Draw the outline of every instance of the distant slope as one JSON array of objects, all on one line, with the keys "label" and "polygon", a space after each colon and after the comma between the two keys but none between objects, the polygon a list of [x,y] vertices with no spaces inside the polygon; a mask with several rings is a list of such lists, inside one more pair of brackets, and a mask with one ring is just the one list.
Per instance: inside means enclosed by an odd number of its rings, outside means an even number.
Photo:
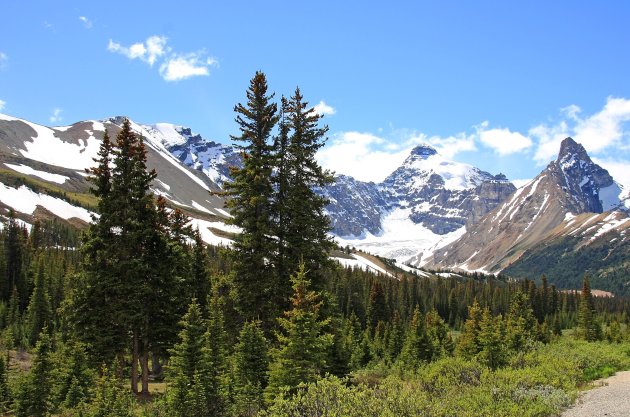
[{"label": "distant slope", "polygon": [[549,280],[560,288],[574,289],[579,287],[584,274],[589,274],[592,287],[610,291],[617,295],[630,295],[630,218],[627,214],[619,212],[598,214],[584,214],[568,221],[557,228],[538,244],[525,251],[521,257],[503,270],[504,274],[519,278],[537,278],[545,274]]},{"label": "distant slope", "polygon": [[600,213],[604,210],[622,207],[619,195],[622,191],[606,170],[592,162],[583,147],[569,137],[562,142],[557,160],[551,163],[532,181],[514,192],[510,197],[488,214],[478,223],[470,227],[464,235],[454,242],[437,250],[429,257],[423,259],[422,254],[416,258],[416,264],[433,268],[445,267],[492,272],[499,272],[521,257],[527,251],[536,248],[555,228],[565,224],[577,215],[585,213]]}]

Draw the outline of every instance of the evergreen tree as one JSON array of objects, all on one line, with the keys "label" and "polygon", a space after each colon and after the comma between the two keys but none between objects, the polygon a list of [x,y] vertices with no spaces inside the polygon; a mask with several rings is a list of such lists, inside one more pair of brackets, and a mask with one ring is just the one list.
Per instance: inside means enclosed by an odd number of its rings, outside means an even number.
[{"label": "evergreen tree", "polygon": [[258,322],[251,321],[245,323],[240,333],[238,342],[235,347],[233,358],[233,385],[234,397],[233,412],[234,416],[251,417],[256,416],[263,407],[263,393],[267,383],[267,374],[269,364],[267,346],[267,342]]},{"label": "evergreen tree", "polygon": [[180,342],[174,346],[171,352],[168,376],[169,390],[168,395],[169,409],[174,416],[194,416],[192,408],[198,401],[191,397],[195,391],[194,385],[198,382],[199,375],[207,375],[209,371],[207,362],[208,354],[205,335],[207,330],[206,325],[201,315],[201,309],[194,299],[181,322],[182,329],[179,334]]},{"label": "evergreen tree", "polygon": [[386,301],[384,292],[381,284],[376,280],[372,285],[370,292],[370,295],[367,312],[367,320],[368,324],[373,331],[379,321],[383,322],[387,320]]},{"label": "evergreen tree", "polygon": [[324,332],[325,327],[329,324],[327,319],[322,320],[320,316],[321,303],[316,292],[310,290],[310,282],[306,277],[305,265],[301,264],[297,273],[291,277],[294,293],[291,299],[292,309],[286,312],[279,321],[282,331],[277,334],[279,347],[272,352],[272,360],[269,373],[269,384],[265,392],[265,398],[270,402],[285,389],[293,390],[301,383],[311,382],[317,379],[325,368],[325,360],[327,356],[327,351],[333,341],[331,335]]},{"label": "evergreen tree", "polygon": [[480,350],[479,341],[480,326],[482,318],[483,312],[476,299],[475,299],[468,310],[468,318],[465,323],[456,347],[457,353],[465,358],[470,359],[474,357]]},{"label": "evergreen tree", "polygon": [[208,354],[207,365],[209,370],[208,375],[199,375],[199,383],[203,385],[205,402],[205,407],[209,412],[209,416],[221,415],[226,412],[227,408],[228,389],[230,385],[228,370],[228,337],[225,326],[224,315],[224,299],[217,291],[213,291],[209,306],[207,331],[205,337]]},{"label": "evergreen tree", "polygon": [[501,316],[493,317],[489,309],[485,308],[483,311],[481,320],[479,326],[478,343],[479,351],[477,355],[480,361],[493,370],[505,364],[507,358],[504,346],[503,325],[503,320]]},{"label": "evergreen tree", "polygon": [[506,342],[508,348],[516,352],[523,350],[527,345],[536,339],[535,331],[537,322],[532,309],[526,295],[519,291],[513,296],[510,306],[510,310],[506,318]]},{"label": "evergreen tree", "polygon": [[148,360],[151,347],[160,350],[175,342],[176,324],[182,314],[182,296],[188,293],[177,288],[186,272],[182,270],[182,252],[177,230],[169,230],[173,222],[165,222],[164,217],[158,210],[149,186],[156,176],[155,170],[147,170],[147,153],[142,138],[132,132],[129,121],[125,120],[113,146],[106,136],[101,145],[95,167],[89,170],[93,186],[92,191],[99,199],[99,217],[95,218],[86,234],[82,248],[83,259],[81,271],[74,283],[72,302],[69,311],[77,336],[91,345],[94,357],[109,364],[129,350],[132,354],[131,367],[131,388],[136,393],[139,361],[141,366],[143,394],[148,395]]},{"label": "evergreen tree", "polygon": [[29,342],[31,346],[35,345],[38,337],[45,326],[51,327],[52,313],[44,274],[43,265],[40,264],[37,272],[35,276],[34,288],[27,308],[26,315],[29,332]]},{"label": "evergreen tree", "polygon": [[408,328],[405,340],[399,359],[405,365],[412,368],[416,368],[422,364],[430,361],[433,357],[433,347],[431,341],[428,336],[424,318],[418,306],[416,306]]},{"label": "evergreen tree", "polygon": [[590,283],[588,275],[585,275],[583,282],[583,287],[580,296],[578,315],[578,330],[576,333],[577,337],[589,341],[596,341],[602,339],[602,331],[601,326],[597,319],[592,294],[591,295]]},{"label": "evergreen tree", "polygon": [[441,357],[453,355],[455,345],[450,333],[448,326],[440,316],[436,310],[431,310],[425,317],[427,333],[432,345],[432,350],[433,354],[431,359],[434,360]]},{"label": "evergreen tree", "polygon": [[[317,290],[323,290],[323,271],[330,263],[328,255],[334,244],[328,234],[330,227],[329,220],[324,211],[328,200],[316,193],[317,189],[333,183],[333,176],[318,164],[315,158],[317,152],[325,143],[328,126],[318,127],[321,117],[304,99],[298,87],[294,94],[283,106],[286,126],[289,130],[288,139],[277,141],[276,145],[286,147],[276,150],[276,154],[283,153],[282,157],[277,159],[277,173],[284,178],[277,178],[278,185],[286,187],[277,197],[275,211],[283,214],[282,223],[277,224],[278,233],[282,234],[282,241],[278,242],[283,245],[277,252],[283,254],[281,271],[297,271],[300,263],[304,263]],[[286,282],[284,277],[280,277],[281,282]]]},{"label": "evergreen tree", "polygon": [[7,365],[4,358],[0,355],[0,413],[4,413],[8,408],[11,402],[11,396],[9,391],[8,382]]},{"label": "evergreen tree", "polygon": [[233,266],[234,278],[245,320],[260,318],[265,326],[269,325],[276,314],[275,283],[270,264],[274,250],[273,229],[271,221],[272,175],[273,160],[270,142],[271,134],[278,120],[276,104],[271,102],[273,94],[269,95],[266,78],[263,72],[256,72],[247,91],[247,104],[236,104],[234,109],[237,114],[236,120],[240,130],[240,136],[232,136],[232,140],[241,143],[236,145],[241,151],[243,158],[243,167],[231,169],[232,181],[225,184],[225,193],[230,199],[226,202],[232,216],[229,222],[241,228],[242,232],[235,236],[233,246]]},{"label": "evergreen tree", "polygon": [[119,381],[108,368],[103,368],[102,375],[97,381],[94,391],[94,400],[90,405],[86,413],[86,417],[134,417],[133,406],[133,399],[129,393],[123,387]]},{"label": "evergreen tree", "polygon": [[15,413],[16,417],[46,417],[51,408],[51,377],[53,368],[50,355],[52,349],[50,337],[48,336],[47,331],[43,331],[40,335],[35,350],[35,357],[31,369],[26,377],[22,379],[16,396]]}]

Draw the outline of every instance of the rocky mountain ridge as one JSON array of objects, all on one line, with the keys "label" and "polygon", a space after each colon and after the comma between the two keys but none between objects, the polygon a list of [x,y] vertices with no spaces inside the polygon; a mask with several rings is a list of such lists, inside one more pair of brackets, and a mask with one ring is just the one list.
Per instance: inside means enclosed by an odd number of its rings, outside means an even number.
[{"label": "rocky mountain ridge", "polygon": [[[608,210],[623,207],[623,203],[619,198],[622,189],[614,181],[607,171],[592,161],[582,146],[569,137],[562,142],[558,158],[552,162],[533,180],[517,190],[504,202],[498,206],[477,223],[468,228],[465,234],[456,241],[431,253],[421,253],[411,260],[412,264],[433,268],[455,268],[493,272],[499,272],[516,261],[527,251],[535,247],[559,229],[565,234],[570,233],[570,225],[575,217],[587,213],[598,214]],[[628,216],[622,212],[621,216]]]}]

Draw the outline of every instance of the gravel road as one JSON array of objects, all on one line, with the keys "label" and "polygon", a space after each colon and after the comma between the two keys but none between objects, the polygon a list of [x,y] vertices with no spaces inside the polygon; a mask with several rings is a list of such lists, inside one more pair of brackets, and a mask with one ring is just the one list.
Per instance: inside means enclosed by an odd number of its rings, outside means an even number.
[{"label": "gravel road", "polygon": [[586,392],[579,398],[575,406],[563,413],[561,417],[598,417],[602,416],[613,417],[626,417],[630,416],[630,370],[624,372],[620,372],[613,376],[604,380],[596,382],[596,385],[602,385]]}]

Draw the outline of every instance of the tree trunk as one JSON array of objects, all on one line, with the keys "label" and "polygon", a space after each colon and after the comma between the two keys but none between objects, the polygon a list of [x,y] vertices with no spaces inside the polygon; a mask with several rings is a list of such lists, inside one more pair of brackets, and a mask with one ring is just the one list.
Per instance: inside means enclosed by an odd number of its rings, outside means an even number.
[{"label": "tree trunk", "polygon": [[142,395],[148,396],[149,394],[148,381],[149,383],[149,351],[148,330],[148,326],[149,325],[145,324],[144,335],[143,333],[142,342],[141,364],[142,370]]},{"label": "tree trunk", "polygon": [[133,393],[136,394],[138,393],[138,386],[137,388],[138,380],[138,370],[139,348],[139,343],[137,331],[133,330],[132,352],[131,375],[131,388]]}]

